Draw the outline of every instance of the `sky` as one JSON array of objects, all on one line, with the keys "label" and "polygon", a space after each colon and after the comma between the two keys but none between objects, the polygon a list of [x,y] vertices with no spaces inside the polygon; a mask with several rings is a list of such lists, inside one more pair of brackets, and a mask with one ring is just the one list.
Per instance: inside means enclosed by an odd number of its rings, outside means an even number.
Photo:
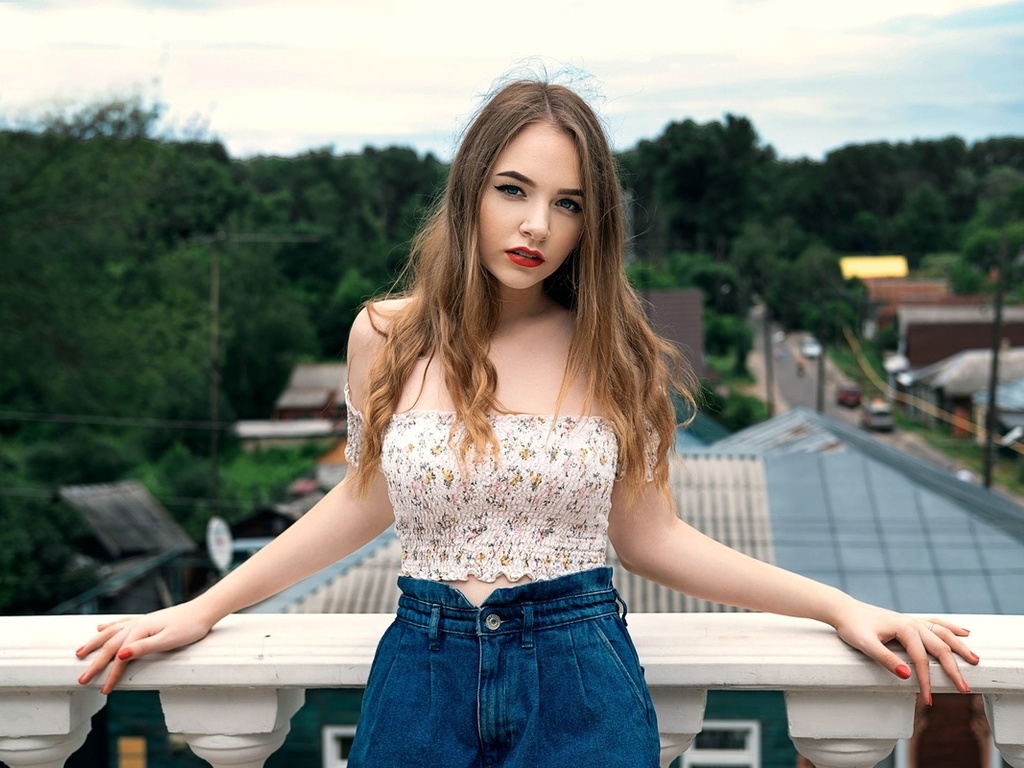
[{"label": "sky", "polygon": [[850,144],[958,137],[970,142],[994,136],[1024,136],[1024,0],[659,0],[472,3],[461,0],[106,0],[0,0],[0,126],[18,127],[46,113],[133,95],[163,105],[166,135],[220,140],[236,159],[269,154],[288,156],[329,147],[338,154],[400,144],[450,160],[460,131],[495,84],[518,72],[546,72],[551,80],[577,86],[603,117],[614,148],[620,151],[659,136],[670,122],[692,119],[705,124],[731,114],[750,118],[761,140],[784,158],[822,159],[828,151]]}]

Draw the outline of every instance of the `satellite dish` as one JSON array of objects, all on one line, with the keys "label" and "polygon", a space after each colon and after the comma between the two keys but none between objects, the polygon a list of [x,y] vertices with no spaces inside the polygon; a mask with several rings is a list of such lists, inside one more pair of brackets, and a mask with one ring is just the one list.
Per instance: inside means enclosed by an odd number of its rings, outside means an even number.
[{"label": "satellite dish", "polygon": [[233,541],[229,526],[222,517],[214,516],[209,519],[206,531],[206,543],[209,556],[214,565],[221,573],[225,573],[230,567],[233,557]]}]

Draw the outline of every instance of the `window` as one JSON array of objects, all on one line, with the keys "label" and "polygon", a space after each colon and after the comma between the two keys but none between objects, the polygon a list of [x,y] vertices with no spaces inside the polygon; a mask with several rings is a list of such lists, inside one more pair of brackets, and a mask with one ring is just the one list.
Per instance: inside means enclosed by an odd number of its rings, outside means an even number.
[{"label": "window", "polygon": [[126,737],[117,738],[117,764],[118,768],[146,768],[147,750],[145,737]]},{"label": "window", "polygon": [[680,768],[761,768],[760,743],[760,723],[756,721],[706,721],[702,731],[697,735],[693,744],[683,755]]},{"label": "window", "polygon": [[325,726],[322,730],[322,768],[346,768],[356,728],[353,724],[343,726]]}]

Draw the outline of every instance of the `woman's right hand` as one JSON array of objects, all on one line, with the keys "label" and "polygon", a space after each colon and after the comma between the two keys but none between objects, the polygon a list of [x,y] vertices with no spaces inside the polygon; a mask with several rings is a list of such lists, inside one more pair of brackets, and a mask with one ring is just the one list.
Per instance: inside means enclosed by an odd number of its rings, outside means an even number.
[{"label": "woman's right hand", "polygon": [[168,651],[198,641],[208,633],[215,622],[206,617],[193,602],[188,602],[141,616],[100,624],[95,635],[74,653],[78,658],[84,659],[95,651],[95,655],[86,671],[79,676],[78,682],[84,686],[96,678],[109,664],[109,671],[101,689],[102,694],[110,694],[124,673],[128,663],[154,652]]}]

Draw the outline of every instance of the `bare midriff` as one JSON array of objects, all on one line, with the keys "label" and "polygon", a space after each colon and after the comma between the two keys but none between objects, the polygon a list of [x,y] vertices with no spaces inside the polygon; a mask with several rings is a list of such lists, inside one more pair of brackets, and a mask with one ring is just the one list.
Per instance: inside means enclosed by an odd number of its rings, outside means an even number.
[{"label": "bare midriff", "polygon": [[492,582],[485,582],[471,575],[465,580],[443,582],[461,591],[473,605],[481,606],[494,590],[520,585],[533,580],[527,575],[514,582],[501,574]]}]

